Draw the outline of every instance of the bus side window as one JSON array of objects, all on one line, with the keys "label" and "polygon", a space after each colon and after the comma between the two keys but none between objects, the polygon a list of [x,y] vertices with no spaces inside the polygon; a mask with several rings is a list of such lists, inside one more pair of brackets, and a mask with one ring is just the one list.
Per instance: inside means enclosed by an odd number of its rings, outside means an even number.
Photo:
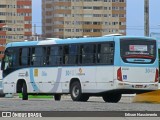
[{"label": "bus side window", "polygon": [[69,56],[69,46],[67,45],[66,44],[63,48],[63,64],[68,64]]},{"label": "bus side window", "polygon": [[43,50],[43,64],[45,65],[49,65],[50,63],[50,47],[44,47]]},{"label": "bus side window", "polygon": [[78,46],[76,45],[69,45],[69,59],[68,64],[78,64]]},{"label": "bus side window", "polygon": [[97,61],[98,63],[109,64],[113,64],[113,56],[114,58],[113,54],[114,50],[113,43],[105,43],[101,44],[98,44],[98,48]]},{"label": "bus side window", "polygon": [[34,47],[36,48],[32,48],[32,63],[31,61],[32,65],[38,66],[41,66],[42,64],[42,47]]},{"label": "bus side window", "polygon": [[5,68],[4,66],[5,69],[3,70],[9,69],[7,68],[12,68],[17,66],[17,59],[18,61],[17,57],[18,57],[16,52],[17,50],[13,48],[11,48],[5,51],[5,53],[4,62],[5,60]]},{"label": "bus side window", "polygon": [[30,57],[29,53],[30,55],[29,50],[29,48],[20,48],[19,51],[19,65],[22,66],[26,66],[30,64],[29,57]]},{"label": "bus side window", "polygon": [[17,57],[16,49],[13,49],[13,53],[11,55],[11,59],[10,57],[11,61],[11,67],[16,67],[17,65],[17,61],[18,55]]},{"label": "bus side window", "polygon": [[50,51],[50,47],[43,47],[42,49],[42,53],[43,65],[49,65],[49,61]]},{"label": "bus side window", "polygon": [[81,45],[80,51],[81,49],[81,54],[82,64],[91,64],[95,63],[95,59],[96,49],[96,45],[92,44],[87,44],[89,45]]},{"label": "bus side window", "polygon": [[61,65],[62,63],[62,46],[53,46],[52,48],[51,46],[50,53],[50,57],[49,61],[51,65]]},{"label": "bus side window", "polygon": [[35,65],[34,64],[36,58],[35,57],[35,48],[32,48],[31,53],[31,65]]}]

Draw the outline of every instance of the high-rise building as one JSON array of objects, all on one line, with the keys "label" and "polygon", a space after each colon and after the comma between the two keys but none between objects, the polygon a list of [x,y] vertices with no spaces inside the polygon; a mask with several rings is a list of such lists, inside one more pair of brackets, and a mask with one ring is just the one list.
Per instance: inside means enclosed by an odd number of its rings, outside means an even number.
[{"label": "high-rise building", "polygon": [[32,0],[0,0],[0,59],[2,58],[6,43],[10,42],[19,41],[23,41],[26,39],[30,39],[30,38],[32,35]]},{"label": "high-rise building", "polygon": [[102,36],[108,34],[120,33],[125,35],[126,33],[126,0],[42,0],[42,30],[43,36],[48,37],[57,37],[61,38],[89,36]]}]

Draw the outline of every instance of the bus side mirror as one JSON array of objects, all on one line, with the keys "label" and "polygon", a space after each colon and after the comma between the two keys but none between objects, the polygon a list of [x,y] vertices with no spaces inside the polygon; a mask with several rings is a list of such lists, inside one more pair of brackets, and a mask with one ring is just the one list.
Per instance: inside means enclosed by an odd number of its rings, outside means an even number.
[{"label": "bus side mirror", "polygon": [[4,70],[5,62],[4,61],[4,57],[2,60],[1,66],[1,70]]}]

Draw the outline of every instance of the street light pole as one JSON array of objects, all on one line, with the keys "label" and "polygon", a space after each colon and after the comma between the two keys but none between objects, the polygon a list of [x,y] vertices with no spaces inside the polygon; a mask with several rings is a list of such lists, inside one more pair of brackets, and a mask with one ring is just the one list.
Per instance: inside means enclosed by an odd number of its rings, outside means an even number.
[{"label": "street light pole", "polygon": [[149,0],[144,0],[144,34],[145,36],[149,36]]}]

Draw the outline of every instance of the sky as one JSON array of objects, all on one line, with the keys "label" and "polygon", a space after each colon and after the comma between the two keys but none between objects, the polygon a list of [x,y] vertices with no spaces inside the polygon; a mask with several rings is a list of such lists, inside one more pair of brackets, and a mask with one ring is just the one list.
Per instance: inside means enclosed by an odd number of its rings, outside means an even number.
[{"label": "sky", "polygon": [[[142,36],[144,35],[144,0],[127,0],[127,31],[127,35],[131,35]],[[160,0],[151,0],[149,1],[150,9],[150,33],[154,32],[156,33],[160,33]],[[42,29],[42,23],[41,25],[42,20],[41,5],[41,0],[32,0],[32,21],[33,27],[35,23],[36,25],[36,32],[39,34],[43,33],[42,32],[41,27]]]}]

